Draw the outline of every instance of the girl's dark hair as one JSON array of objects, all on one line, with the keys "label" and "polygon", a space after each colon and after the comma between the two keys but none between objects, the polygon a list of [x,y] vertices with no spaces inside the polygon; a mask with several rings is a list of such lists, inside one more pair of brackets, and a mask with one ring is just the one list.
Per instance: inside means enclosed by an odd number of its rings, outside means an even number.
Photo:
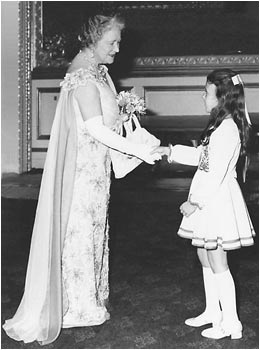
[{"label": "girl's dark hair", "polygon": [[120,30],[124,29],[125,24],[123,18],[118,14],[112,13],[110,14],[102,14],[94,15],[89,17],[86,23],[83,24],[81,32],[78,37],[82,48],[88,47],[97,43],[101,38],[106,31],[110,30],[113,26],[118,26]]},{"label": "girl's dark hair", "polygon": [[235,85],[234,84],[231,78],[239,74],[229,69],[218,69],[210,73],[207,77],[207,83],[213,84],[217,87],[216,92],[216,96],[218,100],[218,105],[211,110],[209,123],[203,132],[200,140],[203,145],[208,145],[210,137],[213,131],[217,129],[224,119],[229,115],[231,115],[239,130],[241,145],[240,155],[245,155],[247,150],[247,146],[249,138],[249,131],[250,127],[245,115],[245,103],[244,88],[242,82]]}]

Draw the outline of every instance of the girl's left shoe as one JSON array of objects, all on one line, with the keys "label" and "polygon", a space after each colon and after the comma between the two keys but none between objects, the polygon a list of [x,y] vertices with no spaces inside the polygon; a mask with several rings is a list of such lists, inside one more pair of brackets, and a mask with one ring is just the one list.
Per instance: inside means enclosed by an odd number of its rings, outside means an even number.
[{"label": "girl's left shoe", "polygon": [[226,328],[222,325],[216,326],[206,329],[202,331],[201,335],[207,338],[216,339],[221,339],[225,337],[231,337],[231,339],[241,339],[242,337],[242,326],[241,322],[238,322],[237,324],[231,327]]},{"label": "girl's left shoe", "polygon": [[215,277],[213,272],[210,268],[206,267],[202,267],[204,286],[206,305],[205,311],[203,313],[196,317],[189,318],[185,320],[185,324],[192,327],[200,327],[210,323],[214,326],[219,324],[222,320],[222,313],[220,307],[218,294],[217,290],[217,286],[215,282]]}]

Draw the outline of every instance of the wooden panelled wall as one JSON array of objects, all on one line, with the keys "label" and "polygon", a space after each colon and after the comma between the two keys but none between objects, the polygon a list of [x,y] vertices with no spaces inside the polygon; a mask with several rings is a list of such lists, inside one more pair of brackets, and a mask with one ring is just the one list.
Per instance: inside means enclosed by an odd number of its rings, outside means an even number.
[{"label": "wooden panelled wall", "polygon": [[[117,90],[127,90],[134,87],[138,95],[144,97],[146,103],[147,111],[146,116],[142,117],[142,123],[147,129],[164,138],[161,143],[166,143],[171,139],[171,135],[177,132],[183,133],[188,140],[196,139],[206,124],[208,116],[205,112],[202,97],[202,93],[204,89],[207,68],[200,71],[192,71],[178,72],[174,74],[162,69],[159,72],[155,70],[151,70],[149,74],[141,69],[130,77],[116,81]],[[59,93],[59,85],[62,79],[43,79],[38,77],[32,81],[32,160],[31,168],[43,168],[47,150],[49,137]],[[241,74],[245,86],[248,109],[254,125],[258,126],[259,104],[258,73],[254,70],[250,69]],[[213,68],[210,66],[208,72]]]}]

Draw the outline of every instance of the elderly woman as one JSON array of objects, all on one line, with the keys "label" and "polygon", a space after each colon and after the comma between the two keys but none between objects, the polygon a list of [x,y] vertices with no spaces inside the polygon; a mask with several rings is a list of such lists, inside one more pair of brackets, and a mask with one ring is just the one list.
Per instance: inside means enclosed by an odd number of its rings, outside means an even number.
[{"label": "elderly woman", "polygon": [[20,306],[12,319],[6,321],[3,327],[8,335],[14,339],[26,342],[38,341],[42,344],[52,343],[58,336],[61,328],[99,325],[109,319],[106,304],[109,296],[108,273],[108,208],[110,185],[111,159],[109,153],[110,148],[139,158],[151,164],[161,156],[157,154],[151,155],[152,146],[131,143],[116,133],[119,117],[115,88],[104,64],[111,64],[119,50],[121,34],[124,24],[118,15],[109,16],[97,15],[88,20],[80,36],[82,49],[73,60],[64,79],[61,84],[62,88],[54,119],[48,151],[44,169],[33,231],[24,293]]}]

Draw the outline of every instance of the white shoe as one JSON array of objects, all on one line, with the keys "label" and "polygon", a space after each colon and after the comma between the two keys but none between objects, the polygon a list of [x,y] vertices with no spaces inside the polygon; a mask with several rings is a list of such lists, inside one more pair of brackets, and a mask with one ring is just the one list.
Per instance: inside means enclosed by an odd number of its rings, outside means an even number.
[{"label": "white shoe", "polygon": [[218,325],[221,321],[221,315],[219,318],[215,318],[215,320],[212,320],[212,317],[211,317],[204,312],[203,313],[196,317],[190,318],[185,320],[185,324],[192,327],[200,327],[210,323],[214,325]]},{"label": "white shoe", "polygon": [[206,329],[201,332],[201,335],[204,337],[214,339],[221,339],[225,337],[231,337],[231,339],[241,339],[242,337],[242,325],[240,322],[234,327],[230,328],[230,327],[225,329],[225,328],[220,325],[218,326],[214,326],[211,328]]},{"label": "white shoe", "polygon": [[216,325],[220,323],[222,319],[222,315],[221,310],[219,304],[219,300],[217,291],[217,287],[215,284],[215,279],[214,274],[211,268],[206,267],[202,267],[204,285],[206,304],[205,308],[203,313],[196,317],[190,318],[185,320],[185,324],[192,327],[199,327],[203,326],[207,324],[211,324]]}]

